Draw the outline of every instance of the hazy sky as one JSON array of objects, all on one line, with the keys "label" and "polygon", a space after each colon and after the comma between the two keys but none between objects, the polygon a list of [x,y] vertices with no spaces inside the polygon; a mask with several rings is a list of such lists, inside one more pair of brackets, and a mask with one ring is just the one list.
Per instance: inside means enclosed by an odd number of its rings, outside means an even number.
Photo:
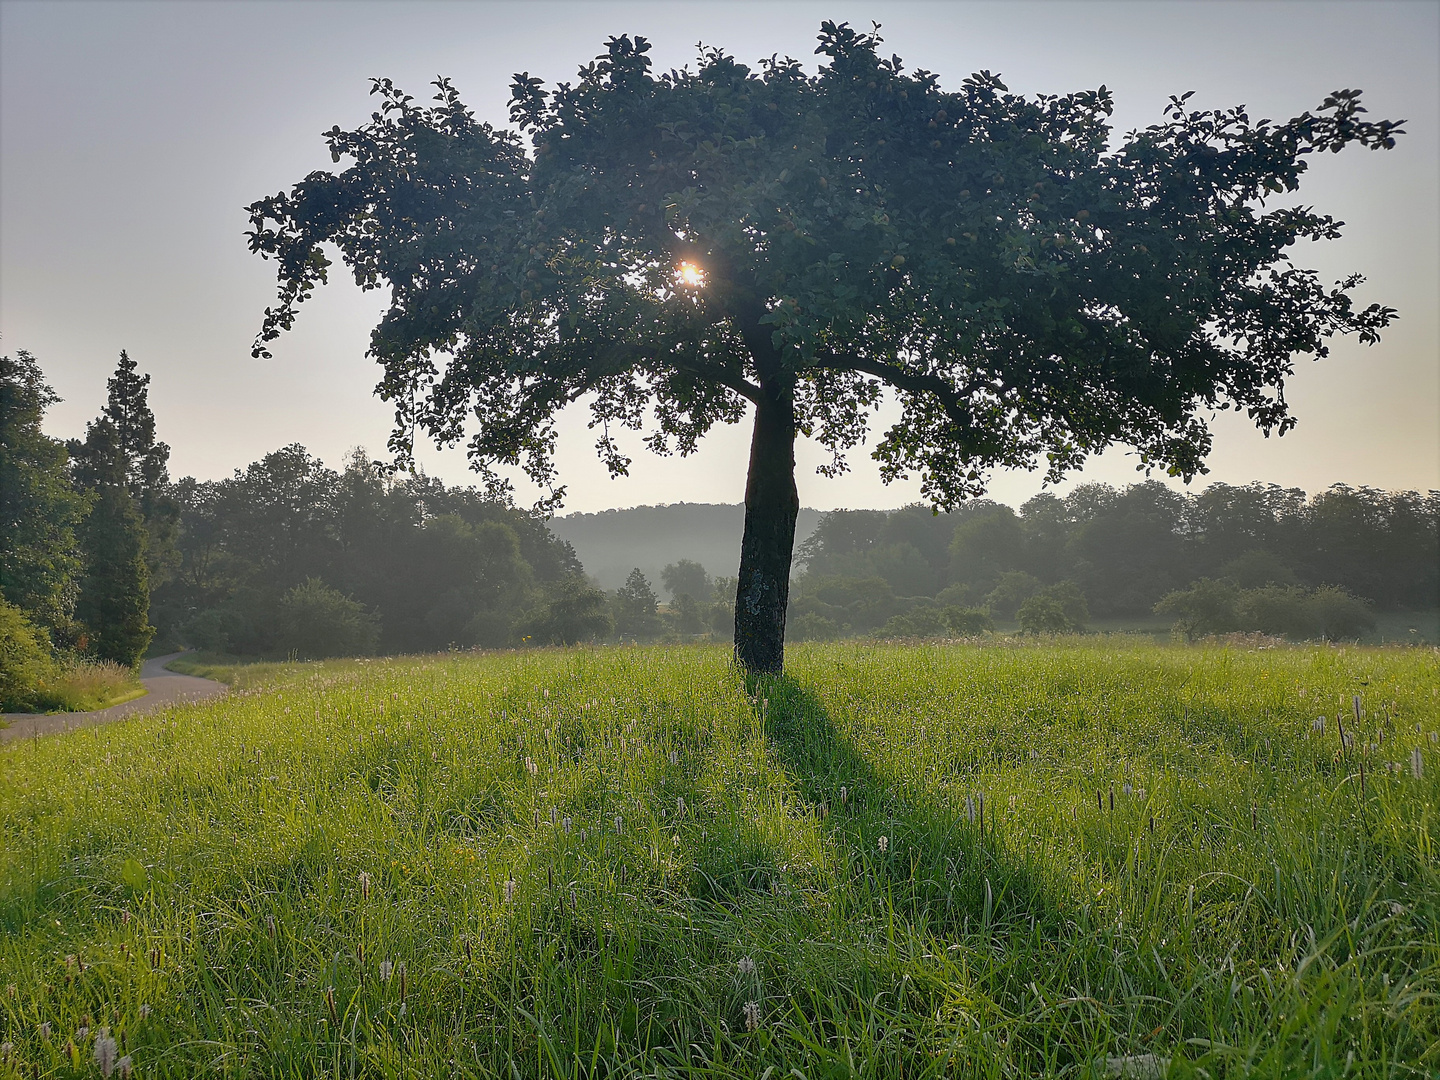
[{"label": "hazy sky", "polygon": [[[249,347],[274,288],[273,266],[246,251],[244,205],[331,165],[320,132],[363,122],[371,108],[368,78],[388,75],[420,99],[437,74],[452,76],[467,103],[486,119],[502,124],[512,72],[567,80],[616,33],[648,36],[659,69],[693,62],[697,42],[721,46],[747,62],[779,52],[811,64],[820,20],[880,21],[887,49],[954,86],[975,69],[998,71],[1015,92],[1066,92],[1106,84],[1116,93],[1116,133],[1158,121],[1168,95],[1194,89],[1196,106],[1248,105],[1253,114],[1283,120],[1318,104],[1332,88],[1362,87],[1371,116],[1409,120],[1397,150],[1315,157],[1301,195],[1347,222],[1345,239],[1295,254],[1330,280],[1356,270],[1369,278],[1360,295],[1399,308],[1401,318],[1376,348],[1340,343],[1329,360],[1301,366],[1288,391],[1301,426],[1283,439],[1265,440],[1229,413],[1218,420],[1209,481],[1271,481],[1314,491],[1335,482],[1421,489],[1440,487],[1440,116],[1440,4],[1429,0],[1395,3],[1228,2],[1016,3],[436,3],[100,2],[2,0],[0,25],[0,350],[35,352],[63,401],[46,425],[54,435],[78,434],[103,403],[105,382],[122,347],[153,377],[151,401],[176,474],[215,479],[279,446],[300,441],[333,466],[355,444],[380,453],[389,430],[389,409],[370,394],[379,371],[363,354],[384,301],[335,275],[266,362],[249,359]],[[560,458],[570,511],[677,501],[737,502],[742,498],[749,425],[717,431],[691,459],[656,459],[637,446],[631,478],[611,482],[597,463],[580,412],[562,439]],[[864,452],[847,478],[828,482],[812,472],[821,455],[801,447],[800,494],[808,506],[892,507],[917,497],[918,483],[883,486]],[[1138,477],[1124,451],[1110,452],[1074,478],[1126,483]],[[999,474],[991,494],[1014,504],[1040,489],[1038,473]],[[462,454],[424,454],[425,468],[451,482],[469,482]]]}]

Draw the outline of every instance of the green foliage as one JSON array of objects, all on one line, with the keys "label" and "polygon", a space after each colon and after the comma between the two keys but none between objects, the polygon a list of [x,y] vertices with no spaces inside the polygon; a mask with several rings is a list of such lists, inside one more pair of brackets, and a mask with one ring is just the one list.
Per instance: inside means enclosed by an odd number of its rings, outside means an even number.
[{"label": "green foliage", "polygon": [[527,619],[520,632],[530,643],[542,645],[571,645],[604,639],[612,632],[614,625],[607,608],[606,594],[590,586],[581,577],[569,577],[547,586],[543,602]]},{"label": "green foliage", "polygon": [[21,712],[47,708],[50,703],[44,687],[55,678],[56,665],[43,631],[34,626],[20,608],[0,597],[0,711]]},{"label": "green foliage", "polygon": [[[792,650],[790,679],[746,683],[722,648],[584,650],[250,667],[234,672],[243,694],[0,753],[0,972],[0,1037],[16,1075],[91,1075],[96,1023],[121,1031],[137,1076],[350,1076],[523,1076],[1086,1077],[1125,1057],[1180,1075],[1385,1079],[1440,1067],[1440,873],[1433,858],[1440,780],[1435,746],[1437,653],[1428,649],[1153,647],[1130,642],[1015,644],[992,647],[835,645]],[[1316,714],[1342,710],[1355,746],[1346,758],[1333,729],[1311,731]]]},{"label": "green foliage", "polygon": [[1015,616],[1021,604],[1044,589],[1041,581],[1033,575],[1024,571],[1008,571],[1001,574],[997,580],[995,586],[985,597],[985,608],[995,614],[1005,618],[1011,618]]},{"label": "green foliage", "polygon": [[615,630],[621,637],[636,640],[648,640],[659,635],[661,626],[657,613],[658,599],[648,580],[639,568],[634,568],[616,595]]},{"label": "green foliage", "polygon": [[1018,618],[1022,632],[1029,634],[1060,634],[1072,632],[1073,628],[1059,601],[1047,595],[1037,594],[1024,601],[1019,607]]},{"label": "green foliage", "polygon": [[297,444],[265,456],[228,480],[202,484],[184,480],[174,488],[182,508],[179,571],[156,592],[157,621],[165,632],[212,651],[264,656],[285,654],[276,634],[278,606],[286,591],[312,577],[320,578],[381,617],[379,648],[390,652],[440,650],[452,647],[501,647],[515,640],[518,623],[538,601],[541,586],[580,571],[572,548],[554,538],[539,517],[483,499],[472,489],[451,488],[421,475],[393,479],[358,452],[340,473],[329,469]]},{"label": "green foliage", "polygon": [[123,485],[101,482],[94,490],[95,502],[79,533],[86,567],[75,612],[83,631],[76,643],[83,655],[137,669],[156,630],[149,622],[149,572],[146,559],[146,529],[135,502]]},{"label": "green foliage", "polygon": [[288,591],[278,605],[277,632],[278,644],[282,652],[303,659],[318,659],[337,656],[363,656],[373,652],[379,639],[378,618],[364,609],[363,605],[347,597],[317,578],[310,578]]},{"label": "green foliage", "polygon": [[331,244],[360,285],[392,294],[370,349],[385,371],[378,393],[397,408],[391,449],[408,465],[417,432],[447,446],[468,436],[470,459],[496,499],[512,489],[497,467],[516,464],[558,504],[553,437],[559,411],[585,398],[611,475],[630,467],[611,430],[647,428],[652,449],[689,453],[715,424],[739,422],[755,406],[736,630],[737,655],[750,671],[780,670],[795,526],[794,439],[802,431],[833,454],[821,473],[843,472],[846,453],[866,440],[871,409],[890,389],[902,412],[873,449],[885,480],[918,473],[924,498],[945,509],[982,493],[994,469],[1043,466],[1052,481],[1112,444],[1134,445],[1143,464],[1188,479],[1201,471],[1212,440],[1204,416],[1236,408],[1267,433],[1292,427],[1284,390],[1297,355],[1323,357],[1337,333],[1375,342],[1395,311],[1353,302],[1358,275],[1330,287],[1289,261],[1292,244],[1338,237],[1340,222],[1294,203],[1268,208],[1274,193],[1296,191],[1313,152],[1394,147],[1398,124],[1365,121],[1358,91],[1342,90],[1289,122],[1252,122],[1245,109],[1197,110],[1172,97],[1162,123],[1113,139],[1108,89],[1026,99],[985,70],[944,91],[939,76],[882,56],[880,36],[822,22],[818,71],[774,57],[750,69],[718,49],[703,48],[696,65],[654,76],[645,38],[615,37],[575,81],[548,90],[524,72],[513,79],[509,131],[477,121],[448,79],[436,80],[435,106],[423,108],[386,78],[374,81],[381,105],[360,128],[325,134],[338,173],[319,172],[249,207],[251,250],[278,263],[278,294],[252,350],[262,357],[329,272]]},{"label": "green foliage", "polygon": [[1202,578],[1186,589],[1172,591],[1160,599],[1154,610],[1158,613],[1176,616],[1175,629],[1189,641],[1201,636],[1231,632],[1239,627],[1240,619],[1238,612],[1240,592],[1231,581]]},{"label": "green foliage", "polygon": [[665,587],[674,601],[682,595],[688,595],[696,602],[702,604],[710,602],[712,594],[712,584],[708,574],[703,566],[689,559],[681,559],[664,567],[661,577]]},{"label": "green foliage", "polygon": [[1327,586],[1312,591],[1299,586],[1268,585],[1258,588],[1240,590],[1232,581],[1203,579],[1188,588],[1167,594],[1155,607],[1157,613],[1178,615],[1175,627],[1188,641],[1207,634],[1219,634],[1237,630],[1251,631],[1298,640],[1322,639],[1333,640],[1355,639],[1376,624],[1368,605],[1343,589]]},{"label": "green foliage", "polygon": [[0,356],[0,597],[19,607],[42,627],[63,632],[69,631],[82,564],[75,530],[87,512],[87,500],[71,486],[67,472],[67,453],[62,443],[45,435],[41,429],[45,409],[59,400],[44,380],[35,356],[22,350],[14,357]]},{"label": "green foliage", "polygon": [[1083,594],[1073,582],[1066,581],[1044,588],[1021,603],[1017,612],[1022,632],[1033,634],[1052,634],[1075,633],[1083,631],[1089,617],[1088,608]]},{"label": "green foliage", "polygon": [[965,608],[949,606],[944,609],[951,634],[957,637],[974,637],[993,632],[995,628],[994,623],[989,611],[983,608]]},{"label": "green foliage", "polygon": [[885,638],[927,638],[948,637],[950,633],[950,624],[945,611],[934,606],[927,605],[915,607],[904,613],[892,617],[875,632],[875,636]]}]

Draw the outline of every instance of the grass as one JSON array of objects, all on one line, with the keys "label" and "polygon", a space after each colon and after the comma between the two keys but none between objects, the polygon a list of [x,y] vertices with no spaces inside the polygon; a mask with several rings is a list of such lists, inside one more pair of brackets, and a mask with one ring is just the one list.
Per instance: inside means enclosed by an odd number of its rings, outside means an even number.
[{"label": "grass", "polygon": [[[1440,885],[1435,844],[1440,788],[1440,654],[1434,650],[1300,647],[1249,651],[1082,639],[1024,646],[896,646],[850,643],[792,648],[787,678],[747,686],[719,648],[609,649],[278,665],[239,671],[228,698],[0,750],[0,1076],[89,1076],[102,1027],[143,1076],[794,1076],[1009,1076],[1421,1077],[1440,1071]],[[1342,753],[1337,715],[1353,743]]]},{"label": "grass", "polygon": [[[146,692],[134,671],[109,661],[81,659],[54,665],[52,673],[46,677],[36,692],[36,698],[46,712],[66,712],[89,711],[106,708],[143,696]],[[4,715],[0,713],[0,726],[6,726]]]}]

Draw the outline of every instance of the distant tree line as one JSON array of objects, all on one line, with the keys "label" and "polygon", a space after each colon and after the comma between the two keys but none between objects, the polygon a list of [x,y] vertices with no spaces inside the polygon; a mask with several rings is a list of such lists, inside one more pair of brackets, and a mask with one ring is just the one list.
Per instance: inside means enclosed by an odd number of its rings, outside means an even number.
[{"label": "distant tree line", "polygon": [[181,513],[175,572],[154,592],[155,618],[163,633],[200,648],[237,654],[310,656],[442,650],[451,647],[498,647],[527,643],[570,643],[610,634],[608,603],[603,593],[587,585],[571,546],[553,537],[542,518],[419,474],[391,476],[357,450],[340,472],[328,468],[299,445],[289,445],[221,481],[182,480],[172,488]]},{"label": "distant tree line", "polygon": [[[999,619],[1046,630],[1080,629],[1090,618],[1116,619],[1168,612],[1186,634],[1256,628],[1301,637],[1354,637],[1366,624],[1371,610],[1432,609],[1440,599],[1440,493],[1390,492],[1337,485],[1314,496],[1273,485],[1214,485],[1189,496],[1152,481],[1119,489],[1103,484],[1084,484],[1064,498],[1042,493],[1018,510],[985,500],[972,501],[953,513],[936,515],[922,505],[891,512],[841,510],[826,514],[802,547],[788,633],[799,640],[868,633],[924,635],[982,630]],[[1202,593],[1187,601],[1182,596],[1198,586]]]}]

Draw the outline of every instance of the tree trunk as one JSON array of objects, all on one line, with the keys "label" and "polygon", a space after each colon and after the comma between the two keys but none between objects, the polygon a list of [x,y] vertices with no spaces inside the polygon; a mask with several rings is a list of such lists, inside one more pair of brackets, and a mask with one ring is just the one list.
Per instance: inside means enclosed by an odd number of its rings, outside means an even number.
[{"label": "tree trunk", "polygon": [[783,669],[784,637],[790,574],[799,504],[794,475],[795,422],[789,388],[783,385],[767,389],[756,409],[745,501],[745,519],[735,611],[735,656],[745,670],[755,673],[778,673]]}]

